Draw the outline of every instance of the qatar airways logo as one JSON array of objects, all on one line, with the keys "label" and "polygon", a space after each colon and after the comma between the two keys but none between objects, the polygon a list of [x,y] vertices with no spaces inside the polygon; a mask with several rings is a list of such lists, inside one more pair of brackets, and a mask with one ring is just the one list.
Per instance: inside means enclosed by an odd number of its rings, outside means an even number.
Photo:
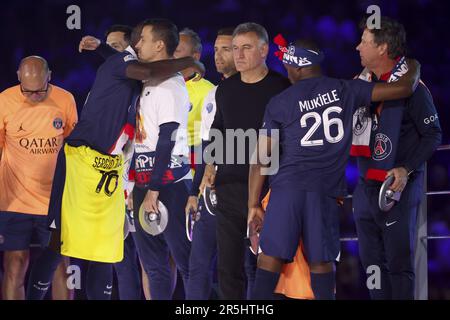
[{"label": "qatar airways logo", "polygon": [[53,137],[51,138],[23,138],[19,140],[19,145],[23,148],[27,150],[31,154],[54,154],[59,152],[60,146],[62,142],[62,137]]}]

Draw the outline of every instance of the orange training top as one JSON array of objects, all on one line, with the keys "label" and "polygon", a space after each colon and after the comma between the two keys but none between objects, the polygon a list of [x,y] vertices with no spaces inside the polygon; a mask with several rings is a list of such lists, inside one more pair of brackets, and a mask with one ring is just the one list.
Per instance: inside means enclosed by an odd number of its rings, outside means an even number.
[{"label": "orange training top", "polygon": [[37,215],[47,215],[52,182],[58,153],[62,145],[63,139],[69,135],[77,121],[77,113],[75,101],[73,95],[67,91],[53,85],[49,85],[49,92],[47,97],[44,101],[37,103],[28,102],[25,96],[21,93],[20,86],[16,85],[0,93],[0,147],[1,151],[0,172],[0,211],[7,212],[32,214]]}]

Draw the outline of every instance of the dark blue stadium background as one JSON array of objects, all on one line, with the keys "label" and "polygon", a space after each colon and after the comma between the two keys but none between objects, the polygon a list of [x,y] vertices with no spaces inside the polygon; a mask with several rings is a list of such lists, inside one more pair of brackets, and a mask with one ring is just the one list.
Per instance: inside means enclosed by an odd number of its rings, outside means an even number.
[{"label": "dark blue stadium background", "polygon": [[[79,54],[77,50],[80,37],[89,34],[102,38],[107,27],[117,23],[134,25],[146,18],[163,17],[173,20],[179,28],[190,27],[200,34],[204,46],[202,60],[207,66],[206,78],[215,83],[220,79],[213,65],[213,43],[216,31],[221,27],[234,26],[242,22],[255,21],[265,26],[271,38],[281,32],[289,41],[301,37],[309,37],[317,40],[326,54],[324,65],[327,74],[335,77],[350,78],[361,69],[358,52],[354,49],[359,42],[360,34],[357,25],[369,5],[376,4],[380,6],[382,14],[396,18],[405,25],[410,56],[416,57],[422,63],[422,78],[432,93],[444,132],[443,144],[450,144],[450,93],[449,88],[450,76],[450,39],[448,28],[450,5],[445,1],[418,0],[408,1],[321,1],[226,0],[210,1],[150,0],[108,1],[48,1],[3,1],[0,5],[0,24],[2,47],[0,54],[0,92],[17,83],[16,70],[21,58],[28,55],[41,55],[47,59],[53,72],[52,82],[70,91],[75,95],[80,111],[95,76],[96,69],[101,62],[100,58],[92,53]],[[429,295],[431,299],[450,299],[450,240],[430,240],[428,244],[429,268]],[[338,270],[338,298],[367,298],[362,270],[359,265],[356,242],[344,242],[342,261]],[[450,235],[450,195],[428,197],[428,233],[435,235]],[[434,155],[428,166],[428,190],[449,190],[450,151],[442,151]],[[77,4],[81,9],[81,30],[68,30],[66,26],[67,6]],[[354,236],[355,230],[351,214],[351,203],[347,202],[341,224],[343,236]],[[350,163],[347,173],[351,192],[356,181],[356,167]],[[271,68],[284,72],[280,64],[273,55],[274,45],[268,61]]]}]

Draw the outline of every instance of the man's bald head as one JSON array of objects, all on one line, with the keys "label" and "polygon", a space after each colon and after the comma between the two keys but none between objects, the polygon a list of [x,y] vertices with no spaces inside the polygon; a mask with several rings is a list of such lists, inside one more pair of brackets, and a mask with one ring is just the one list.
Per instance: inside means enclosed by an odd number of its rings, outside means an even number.
[{"label": "man's bald head", "polygon": [[50,72],[47,61],[43,58],[39,56],[30,56],[22,59],[19,65],[19,69],[18,70],[19,76],[36,77],[41,76],[45,76]]},{"label": "man's bald head", "polygon": [[[17,73],[19,82],[21,83],[21,87],[23,92],[42,91],[47,90],[48,86],[48,82],[50,79],[51,72],[49,69],[47,61],[43,58],[38,56],[30,56],[21,60]],[[41,101],[46,98],[46,94],[30,94],[26,96],[33,100],[31,101],[37,102]]]}]

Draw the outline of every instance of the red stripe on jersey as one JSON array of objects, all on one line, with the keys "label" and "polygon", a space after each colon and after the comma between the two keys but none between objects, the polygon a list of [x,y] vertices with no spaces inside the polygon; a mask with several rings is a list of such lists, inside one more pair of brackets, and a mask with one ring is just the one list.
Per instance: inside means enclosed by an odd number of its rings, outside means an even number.
[{"label": "red stripe on jersey", "polygon": [[369,146],[363,145],[352,145],[350,151],[350,155],[354,157],[358,157],[360,156],[370,158],[371,156],[371,152]]},{"label": "red stripe on jersey", "polygon": [[384,182],[387,174],[387,172],[386,170],[376,169],[368,169],[367,173],[366,174],[366,179],[369,180],[373,180],[377,181]]},{"label": "red stripe on jersey", "polygon": [[191,160],[190,165],[191,169],[195,170],[196,166],[195,161],[195,156],[196,156],[195,152],[191,152],[190,155],[190,159],[191,157],[190,162]]},{"label": "red stripe on jersey", "polygon": [[130,169],[128,175],[128,181],[134,181],[135,179],[135,170]]},{"label": "red stripe on jersey", "polygon": [[[109,150],[108,153],[111,154],[121,154],[124,146],[130,138],[129,139],[130,128],[128,128],[129,125],[132,129],[132,125],[126,124],[122,129],[116,141],[113,145]],[[134,135],[134,130],[133,128],[133,133],[132,138]]]},{"label": "red stripe on jersey", "polygon": [[126,134],[129,138],[130,140],[134,138],[135,129],[131,124],[127,123],[124,128],[125,135]]}]

